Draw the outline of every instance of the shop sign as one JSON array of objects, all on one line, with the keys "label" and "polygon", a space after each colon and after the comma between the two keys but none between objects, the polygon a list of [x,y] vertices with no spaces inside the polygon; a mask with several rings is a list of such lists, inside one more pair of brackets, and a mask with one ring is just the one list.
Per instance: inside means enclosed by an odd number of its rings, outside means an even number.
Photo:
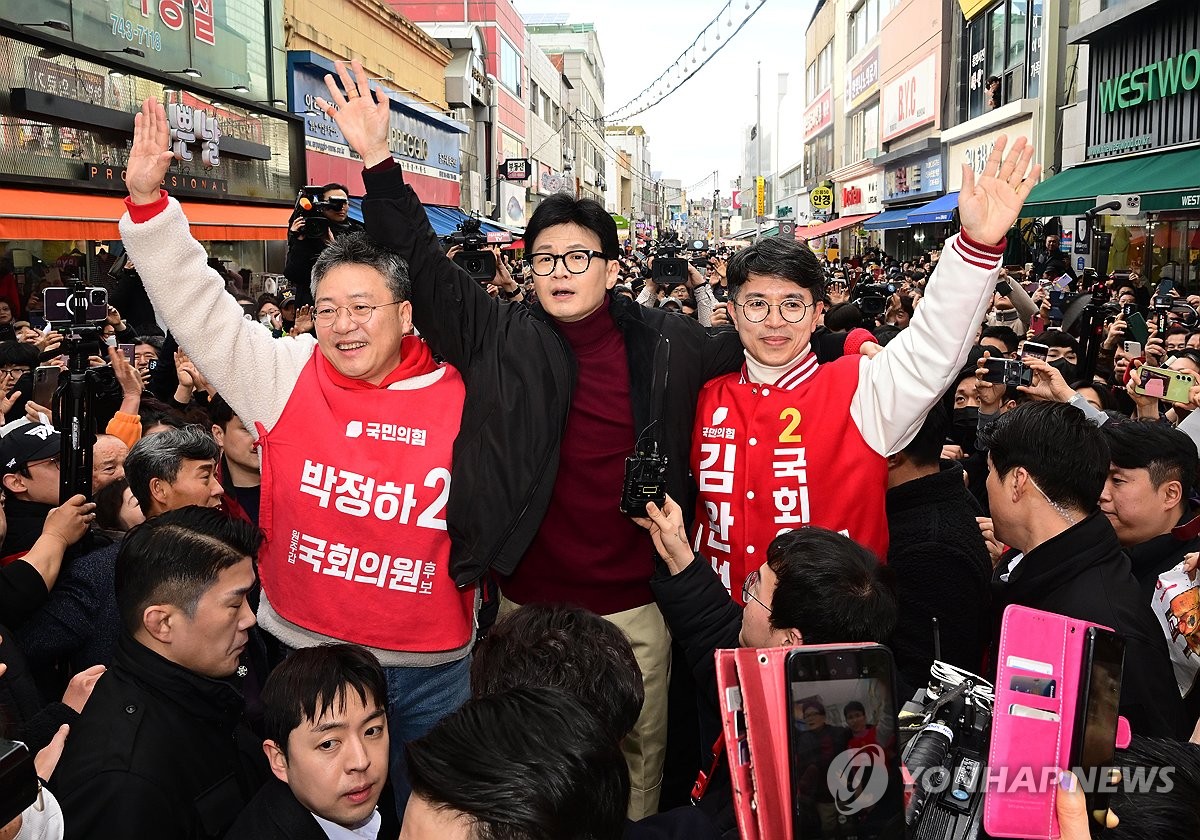
[{"label": "shop sign", "polygon": [[[162,182],[162,187],[174,195],[187,195],[215,197],[227,197],[229,193],[227,181],[210,177],[204,174],[196,174],[177,172],[168,172]],[[91,186],[121,191],[125,191],[127,187],[125,182],[126,172],[124,168],[95,163],[85,163],[85,178]]]},{"label": "shop sign", "polygon": [[879,80],[879,47],[874,47],[851,71],[849,81],[846,87],[846,94],[853,106],[858,105],[861,99],[865,99],[867,95],[875,90]]},{"label": "shop sign", "polygon": [[[998,126],[990,129],[985,133],[948,144],[944,174],[947,192],[961,189],[961,164],[966,163],[976,176],[982,174],[988,158],[994,146],[996,138],[1001,134],[1006,134],[1010,139],[1024,135],[1030,138],[1036,150],[1037,144],[1035,126],[1032,115],[1024,115],[1022,119],[1004,126]],[[1039,156],[1035,154],[1033,163],[1040,163]]]},{"label": "shop sign", "polygon": [[28,87],[39,92],[55,95],[66,99],[100,104],[104,103],[107,76],[88,72],[61,65],[49,60],[29,56],[26,60],[26,83]]},{"label": "shop sign", "polygon": [[220,165],[219,148],[221,133],[217,118],[203,110],[186,104],[174,103],[168,107],[168,118],[172,151],[176,160],[183,162],[191,162],[193,158],[190,148],[191,144],[200,143],[202,150],[202,160],[205,167],[215,168]]},{"label": "shop sign", "polygon": [[834,195],[833,190],[827,187],[818,187],[810,192],[809,196],[810,204],[814,212],[827,213],[832,211],[834,200]]},{"label": "shop sign", "polygon": [[804,115],[804,136],[806,141],[830,126],[833,120],[832,113],[833,98],[831,89],[827,89],[809,106]]},{"label": "shop sign", "polygon": [[876,213],[881,210],[880,199],[882,172],[877,173],[846,182],[841,188],[841,200],[840,211],[842,215],[860,215],[870,213]]},{"label": "shop sign", "polygon": [[543,195],[552,195],[564,191],[570,192],[573,188],[573,180],[568,176],[558,173],[548,172],[550,173],[542,173],[539,179],[539,193]]},{"label": "shop sign", "polygon": [[500,168],[500,174],[502,178],[511,181],[525,181],[529,179],[531,166],[529,159],[520,158],[522,159],[508,159],[504,160]]},{"label": "shop sign", "polygon": [[941,193],[943,189],[943,179],[942,158],[940,154],[935,154],[925,158],[885,168],[883,198],[885,202],[896,201],[919,195]]},{"label": "shop sign", "polygon": [[937,85],[937,54],[933,53],[884,87],[881,97],[881,109],[883,117],[883,141],[889,141],[918,127],[932,122],[936,119]]},{"label": "shop sign", "polygon": [[[389,149],[407,171],[456,182],[460,180],[459,133],[430,122],[392,98],[389,116],[388,142]],[[336,123],[316,106],[316,98],[329,96],[323,80],[324,71],[312,65],[297,66],[293,76],[293,102],[303,103],[306,150],[344,158],[357,159],[358,155],[350,149]]]},{"label": "shop sign", "polygon": [[1101,113],[1105,114],[1195,90],[1200,84],[1200,47],[1141,67],[1113,78],[1104,79],[1099,82],[1099,100]]}]

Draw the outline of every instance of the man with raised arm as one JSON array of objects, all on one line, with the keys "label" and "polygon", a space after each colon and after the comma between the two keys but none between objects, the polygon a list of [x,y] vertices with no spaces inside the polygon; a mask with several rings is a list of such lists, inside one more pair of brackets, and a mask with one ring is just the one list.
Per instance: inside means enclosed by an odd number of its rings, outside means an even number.
[{"label": "man with raised arm", "polygon": [[[422,734],[468,697],[468,655],[474,640],[475,586],[456,587],[450,575],[450,542],[444,513],[451,483],[452,447],[459,430],[464,396],[463,379],[454,367],[436,363],[426,343],[412,335],[407,264],[360,232],[341,237],[322,251],[313,271],[315,335],[277,340],[260,324],[244,320],[242,310],[209,266],[203,249],[192,237],[180,205],[158,187],[171,161],[168,126],[162,106],[150,98],[135,119],[135,138],[127,171],[128,212],[121,222],[122,235],[155,307],[187,353],[253,433],[262,454],[261,524],[267,539],[257,562],[263,590],[257,617],[261,626],[291,649],[342,640],[368,647],[386,668],[394,767],[402,767],[402,743]],[[397,799],[401,812],[408,792],[397,778]]]}]

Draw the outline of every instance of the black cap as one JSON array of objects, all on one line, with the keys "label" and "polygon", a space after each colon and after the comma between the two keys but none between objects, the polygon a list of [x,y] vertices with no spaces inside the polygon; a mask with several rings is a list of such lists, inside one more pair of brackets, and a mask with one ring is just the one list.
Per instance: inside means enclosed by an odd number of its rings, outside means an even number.
[{"label": "black cap", "polygon": [[29,463],[54,457],[59,454],[61,445],[60,435],[53,426],[32,422],[26,418],[21,418],[0,428],[0,476],[15,472],[26,467]]}]

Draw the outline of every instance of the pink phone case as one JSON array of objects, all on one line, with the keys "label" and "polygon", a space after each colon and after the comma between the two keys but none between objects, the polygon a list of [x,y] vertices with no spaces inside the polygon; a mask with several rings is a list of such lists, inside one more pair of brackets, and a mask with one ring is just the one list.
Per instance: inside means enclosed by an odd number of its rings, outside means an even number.
[{"label": "pink phone case", "polygon": [[[1012,604],[1005,610],[1001,634],[991,745],[989,755],[989,784],[984,799],[984,827],[990,836],[1050,840],[1061,836],[1055,809],[1060,772],[1068,764],[1080,688],[1083,648],[1088,627],[1111,628]],[[1013,677],[1056,681],[1054,697],[1012,690]],[[1057,721],[1011,714],[1010,710],[1014,704],[1059,716]],[[1128,745],[1129,722],[1119,718],[1117,746]]]},{"label": "pink phone case", "polygon": [[792,809],[789,754],[789,709],[785,665],[788,648],[758,649],[738,649],[735,654],[745,708],[750,750],[752,756],[759,836],[763,838],[792,838]]},{"label": "pink phone case", "polygon": [[738,730],[738,714],[741,713],[741,726],[746,726],[743,697],[737,670],[735,650],[717,650],[716,655],[716,671],[723,732],[731,778],[735,813],[740,837],[746,840],[759,840],[758,824],[755,815],[755,792],[753,776],[754,765],[748,750],[743,754],[739,741],[742,734]]}]

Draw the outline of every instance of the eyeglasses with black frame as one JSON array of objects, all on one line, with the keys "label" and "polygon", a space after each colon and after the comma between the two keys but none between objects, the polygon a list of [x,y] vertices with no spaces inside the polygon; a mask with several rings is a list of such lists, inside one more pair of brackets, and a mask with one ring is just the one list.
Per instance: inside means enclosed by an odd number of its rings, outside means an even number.
[{"label": "eyeglasses with black frame", "polygon": [[375,310],[379,308],[400,304],[403,300],[398,300],[387,303],[377,305],[359,304],[335,307],[327,305],[321,306],[314,310],[313,315],[314,321],[317,326],[326,327],[332,326],[336,320],[338,312],[345,310],[353,323],[361,325],[370,321]]},{"label": "eyeglasses with black frame", "polygon": [[537,253],[527,256],[525,261],[530,267],[533,273],[538,276],[550,276],[555,270],[557,264],[560,259],[569,273],[577,275],[585,273],[590,266],[592,260],[596,258],[607,259],[602,252],[588,249],[581,249],[568,251],[560,255],[544,253]]},{"label": "eyeglasses with black frame", "polygon": [[752,323],[758,323],[766,320],[772,308],[778,308],[784,320],[790,323],[798,323],[804,319],[808,311],[814,304],[809,304],[797,299],[791,298],[785,299],[781,304],[771,304],[763,298],[753,298],[743,304],[736,301],[731,301],[741,309],[746,320]]},{"label": "eyeglasses with black frame", "polygon": [[0,369],[0,379],[18,378],[25,373],[28,372],[28,368],[22,367],[4,367]]},{"label": "eyeglasses with black frame", "polygon": [[769,616],[772,612],[771,608],[756,596],[761,584],[761,570],[755,569],[747,575],[743,584],[742,593],[744,602],[755,601],[767,611]]}]

